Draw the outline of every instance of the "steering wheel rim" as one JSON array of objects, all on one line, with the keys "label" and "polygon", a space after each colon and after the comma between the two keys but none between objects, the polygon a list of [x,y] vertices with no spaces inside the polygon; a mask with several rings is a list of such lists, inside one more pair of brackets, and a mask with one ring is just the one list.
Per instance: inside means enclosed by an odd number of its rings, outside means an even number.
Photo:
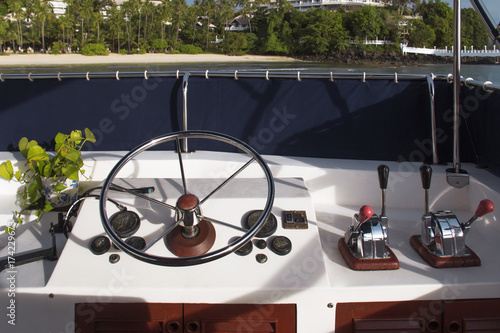
[{"label": "steering wheel rim", "polygon": [[[274,182],[272,174],[267,164],[257,151],[244,142],[231,136],[215,132],[198,130],[175,132],[156,137],[136,147],[120,159],[110,172],[103,183],[99,200],[99,208],[101,221],[106,232],[116,246],[129,255],[137,259],[148,263],[165,266],[187,266],[200,264],[212,261],[223,257],[235,251],[249,241],[261,230],[270,214],[274,200],[275,192]],[[184,257],[167,257],[149,254],[136,249],[128,244],[118,236],[111,226],[108,216],[106,206],[109,191],[113,181],[121,169],[130,161],[142,152],[160,144],[176,140],[189,139],[191,138],[210,139],[223,142],[238,148],[252,157],[249,163],[255,160],[259,165],[264,173],[267,183],[267,197],[264,209],[258,220],[253,227],[235,241],[225,246],[198,256]],[[182,161],[180,155],[179,157],[182,170]]]}]

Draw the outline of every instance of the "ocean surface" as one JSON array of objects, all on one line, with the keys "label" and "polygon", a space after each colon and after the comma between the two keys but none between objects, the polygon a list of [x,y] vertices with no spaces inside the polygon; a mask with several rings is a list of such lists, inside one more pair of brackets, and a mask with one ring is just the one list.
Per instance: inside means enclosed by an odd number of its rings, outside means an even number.
[{"label": "ocean surface", "polygon": [[[326,72],[341,73],[361,73],[365,72],[371,74],[430,74],[430,73],[446,75],[453,72],[453,68],[452,64],[448,64],[412,66],[378,66],[339,64],[327,63],[298,62],[247,62],[243,63],[191,63],[159,64],[117,65],[63,66],[39,67],[35,66],[29,67],[18,67],[0,68],[1,73],[12,73],[41,72],[48,73],[67,72],[78,73],[90,71],[91,72],[113,72],[118,71],[122,72],[141,71],[174,71],[178,70],[183,71],[232,71],[236,70],[240,71],[288,71],[306,73],[322,73]],[[486,65],[470,64],[462,64],[461,69],[461,76],[466,78],[470,77],[476,80],[483,81],[490,81],[496,83],[500,83],[500,64],[490,64]]]}]

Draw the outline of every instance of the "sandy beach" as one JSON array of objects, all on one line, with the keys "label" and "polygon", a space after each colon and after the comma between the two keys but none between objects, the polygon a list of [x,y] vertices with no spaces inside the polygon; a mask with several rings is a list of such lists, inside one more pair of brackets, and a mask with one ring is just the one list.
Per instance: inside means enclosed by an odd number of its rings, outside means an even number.
[{"label": "sandy beach", "polygon": [[40,54],[11,54],[4,56],[0,56],[0,67],[21,66],[30,66],[34,65],[39,66],[80,65],[119,64],[158,64],[191,63],[227,63],[272,62],[289,62],[298,60],[291,58],[279,56],[264,56],[252,55],[232,56],[216,54],[198,54],[194,55],[188,54],[159,54],[129,55],[111,54],[107,56],[85,56],[78,54],[64,54],[60,55]]}]

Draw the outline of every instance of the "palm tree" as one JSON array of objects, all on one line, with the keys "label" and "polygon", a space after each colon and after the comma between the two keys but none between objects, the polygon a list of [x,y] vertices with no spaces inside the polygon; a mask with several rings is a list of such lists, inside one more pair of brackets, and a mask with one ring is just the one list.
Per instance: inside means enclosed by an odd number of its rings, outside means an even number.
[{"label": "palm tree", "polygon": [[170,4],[172,5],[172,12],[176,13],[176,14],[173,18],[173,26],[175,26],[175,34],[174,45],[175,49],[177,47],[178,35],[182,25],[185,23],[185,15],[187,10],[187,6],[185,0],[172,0]]},{"label": "palm tree", "polygon": [[122,18],[123,16],[125,20],[127,39],[128,52],[132,51],[131,50],[131,32],[132,28],[131,23],[134,10],[132,1],[127,1],[122,4],[120,12],[122,13]]},{"label": "palm tree", "polygon": [[191,25],[193,30],[192,44],[194,45],[195,41],[196,32],[196,28],[198,20],[199,2],[200,1],[196,0],[193,5],[187,8],[186,16],[186,20],[187,24]]},{"label": "palm tree", "polygon": [[251,22],[252,14],[253,10],[254,12],[253,5],[250,1],[244,0],[240,1],[239,2],[237,5],[242,7],[242,9],[240,12],[243,18],[248,17],[249,23],[249,32],[252,33],[252,27]]},{"label": "palm tree", "polygon": [[[16,21],[17,33],[17,39],[18,45],[22,48],[23,41],[22,38],[22,22],[24,18],[25,14],[20,1],[12,0],[8,1],[8,8],[9,12],[11,12],[13,17]],[[13,48],[15,51],[14,42],[13,44]]]},{"label": "palm tree", "polygon": [[214,0],[202,0],[201,5],[202,10],[205,15],[207,19],[206,41],[206,49],[210,48],[209,47],[209,38],[210,20],[210,16],[214,16],[216,11],[216,8]]},{"label": "palm tree", "polygon": [[172,19],[171,14],[171,9],[170,2],[167,3],[163,2],[160,8],[159,13],[160,11],[161,29],[161,39],[164,40],[165,31],[165,27],[167,24],[167,22],[171,22]]},{"label": "palm tree", "polygon": [[[68,44],[68,48],[71,49],[75,35],[78,30],[77,26],[77,22],[79,21],[80,2],[76,0],[64,0],[65,3],[67,3],[66,12],[64,16],[65,20],[67,21],[64,25],[66,29],[67,33],[67,37],[69,42]],[[83,27],[80,28],[83,30]],[[58,18],[61,19],[62,17]],[[83,35],[82,38],[83,41]]]},{"label": "palm tree", "polygon": [[121,28],[123,23],[123,19],[121,10],[119,10],[116,4],[113,4],[110,9],[108,14],[109,16],[109,23],[113,41],[112,43],[113,47],[112,48],[114,52],[114,40],[115,34],[117,37],[117,44],[118,42],[117,52],[120,53],[120,40]]},{"label": "palm tree", "polygon": [[85,44],[84,33],[84,21],[86,18],[87,22],[87,34],[88,34],[90,26],[90,18],[92,17],[93,13],[93,4],[92,0],[83,0],[81,3],[80,17],[81,23],[81,46],[82,48]]},{"label": "palm tree", "polygon": [[35,20],[41,24],[42,49],[42,52],[45,53],[45,22],[49,19],[51,12],[51,7],[50,3],[44,1],[38,0],[34,0],[33,5]]},{"label": "palm tree", "polygon": [[62,41],[65,45],[67,39],[66,33],[66,31],[69,38],[69,34],[71,26],[71,19],[69,15],[67,14],[65,15],[63,15],[58,18],[59,26],[62,30]]},{"label": "palm tree", "polygon": [[100,43],[100,26],[103,20],[103,16],[100,11],[96,11],[98,12],[93,13],[93,25],[94,27],[97,31],[96,42],[99,43]]},{"label": "palm tree", "polygon": [[219,24],[221,28],[222,33],[226,33],[225,32],[226,23],[234,16],[235,8],[237,4],[236,1],[230,0],[219,0],[220,13],[220,17]]},{"label": "palm tree", "polygon": [[0,20],[0,53],[2,53],[4,48],[3,47],[4,44],[7,39],[8,27],[8,23],[4,20]]}]

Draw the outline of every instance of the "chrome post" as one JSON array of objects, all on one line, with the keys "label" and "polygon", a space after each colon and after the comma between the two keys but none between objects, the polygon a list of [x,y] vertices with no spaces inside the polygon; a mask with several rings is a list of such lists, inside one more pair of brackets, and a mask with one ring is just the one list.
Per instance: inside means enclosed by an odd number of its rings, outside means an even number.
[{"label": "chrome post", "polygon": [[[183,77],[183,88],[182,86],[183,92],[183,131],[187,131],[188,130],[187,119],[188,116],[187,111],[187,98],[188,86],[189,72],[186,72]],[[187,153],[188,151],[188,139],[184,137],[182,147],[182,152]]]},{"label": "chrome post", "polygon": [[459,108],[460,86],[461,82],[460,78],[461,62],[461,0],[454,0],[454,65],[453,69],[454,101],[454,143],[453,166],[456,173],[459,173],[460,168],[459,155]]},{"label": "chrome post", "polygon": [[427,81],[428,85],[430,102],[431,118],[431,130],[432,146],[433,164],[438,164],[439,162],[437,151],[436,125],[435,102],[435,95],[434,74],[429,74],[431,75],[427,75]]},{"label": "chrome post", "polygon": [[454,98],[453,108],[454,110],[454,133],[453,156],[453,168],[447,170],[447,181],[449,185],[457,188],[461,188],[469,184],[469,176],[466,171],[460,169],[459,142],[460,108],[459,101],[460,97],[461,76],[460,78],[461,63],[461,0],[454,0],[454,59],[453,76]]}]

